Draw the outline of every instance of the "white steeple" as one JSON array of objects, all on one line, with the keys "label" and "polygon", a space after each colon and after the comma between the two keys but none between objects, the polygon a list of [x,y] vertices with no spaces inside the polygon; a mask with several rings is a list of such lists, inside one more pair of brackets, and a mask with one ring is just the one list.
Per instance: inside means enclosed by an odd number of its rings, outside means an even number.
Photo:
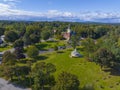
[{"label": "white steeple", "polygon": [[67,30],[67,33],[70,33],[71,32],[70,25],[70,23]]}]

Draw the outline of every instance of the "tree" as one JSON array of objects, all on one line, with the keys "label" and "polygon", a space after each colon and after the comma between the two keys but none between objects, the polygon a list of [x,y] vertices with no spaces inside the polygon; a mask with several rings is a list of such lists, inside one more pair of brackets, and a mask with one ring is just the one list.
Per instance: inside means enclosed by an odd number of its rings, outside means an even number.
[{"label": "tree", "polygon": [[50,63],[40,62],[42,63],[38,63],[34,66],[36,67],[33,67],[32,72],[33,76],[32,74],[34,80],[33,89],[34,90],[46,90],[44,86],[46,85],[51,87],[52,86],[55,84],[55,80],[52,74],[53,73],[57,70],[56,69],[54,65]]},{"label": "tree", "polygon": [[46,31],[43,31],[41,34],[42,39],[45,40],[49,39],[50,37],[50,32]]},{"label": "tree", "polygon": [[22,39],[19,39],[15,41],[13,45],[15,50],[14,52],[13,52],[17,59],[20,59],[25,58],[25,54],[24,56],[23,51],[24,43]]},{"label": "tree", "polygon": [[[26,80],[25,77],[26,79],[27,75],[29,75],[30,70],[31,72],[31,67],[25,66],[27,65],[23,66],[24,65],[20,66],[16,65],[14,69],[14,74],[13,74],[16,79],[18,79],[18,81]],[[27,83],[29,82],[25,81],[23,81]]]},{"label": "tree", "polygon": [[93,53],[96,49],[96,45],[94,40],[90,38],[88,38],[84,39],[82,42],[81,40],[81,44],[84,48],[85,53],[86,52],[87,57],[91,58],[89,57],[91,57],[91,53]]},{"label": "tree", "polygon": [[5,41],[9,42],[13,42],[19,38],[17,33],[14,31],[6,31],[5,34]]},{"label": "tree", "polygon": [[5,29],[4,28],[0,28],[0,36],[4,34]]},{"label": "tree", "polygon": [[26,57],[25,56],[23,53],[23,48],[17,47],[16,47],[14,52],[13,52],[17,59],[21,59]]},{"label": "tree", "polygon": [[61,40],[65,40],[65,39],[61,34],[57,34],[56,33],[55,38]]},{"label": "tree", "polygon": [[13,45],[15,49],[16,48],[19,47],[19,48],[23,48],[24,44],[23,40],[19,39],[15,41]]},{"label": "tree", "polygon": [[54,47],[55,52],[56,51],[58,51],[58,46],[56,44]]},{"label": "tree", "polygon": [[114,62],[115,57],[112,52],[104,48],[99,49],[94,55],[93,60],[94,61],[102,67],[100,68],[105,67],[111,67],[113,64],[113,60]]},{"label": "tree", "polygon": [[40,40],[40,36],[39,36],[35,34],[31,34],[29,37],[32,43],[35,44],[33,43],[38,43]]},{"label": "tree", "polygon": [[3,74],[7,79],[11,79],[12,81],[14,72],[14,67],[16,62],[16,58],[14,54],[9,51],[7,51],[3,54],[2,61],[3,70]]},{"label": "tree", "polygon": [[110,27],[104,26],[98,26],[94,29],[93,38],[96,39],[97,39],[107,34],[108,31],[110,31]]},{"label": "tree", "polygon": [[25,34],[23,38],[24,44],[27,46],[33,44],[31,42],[31,38],[30,40],[29,35]]},{"label": "tree", "polygon": [[56,84],[54,88],[52,89],[55,90],[79,90],[79,87],[80,83],[78,79],[75,75],[65,72],[62,72],[58,77],[58,79]]},{"label": "tree", "polygon": [[2,69],[3,67],[3,75],[4,75],[6,79],[10,79],[13,80],[14,68],[14,64],[13,66],[9,65],[3,65]]},{"label": "tree", "polygon": [[[23,66],[15,65],[4,65],[3,68],[3,75],[4,75],[6,79],[11,79],[11,81],[17,79],[17,82],[21,83],[19,84],[26,84],[27,83],[28,84],[30,82],[26,81],[27,76],[28,78],[29,73],[31,70],[31,68],[25,65],[26,66],[22,65]],[[23,82],[24,79],[24,83]]]},{"label": "tree", "polygon": [[40,40],[40,28],[38,26],[34,26],[33,24],[33,26],[31,25],[26,27],[26,31],[24,37],[24,41],[25,45],[30,45],[36,43],[38,43]]},{"label": "tree", "polygon": [[6,51],[3,55],[2,60],[2,64],[7,65],[14,65],[16,61],[16,56],[12,53],[10,51]]},{"label": "tree", "polygon": [[27,51],[27,53],[28,57],[32,58],[36,58],[39,54],[39,50],[34,46],[30,46]]},{"label": "tree", "polygon": [[75,49],[76,47],[79,43],[79,37],[75,36],[77,35],[72,35],[70,39],[71,43],[70,41],[71,46]]}]

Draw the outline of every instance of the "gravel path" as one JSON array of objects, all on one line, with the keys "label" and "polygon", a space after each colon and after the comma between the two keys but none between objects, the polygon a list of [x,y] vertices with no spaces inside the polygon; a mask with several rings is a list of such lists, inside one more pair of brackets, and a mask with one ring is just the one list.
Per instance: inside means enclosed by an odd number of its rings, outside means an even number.
[{"label": "gravel path", "polygon": [[28,90],[30,89],[25,89],[17,87],[5,80],[1,78],[0,79],[0,90]]}]

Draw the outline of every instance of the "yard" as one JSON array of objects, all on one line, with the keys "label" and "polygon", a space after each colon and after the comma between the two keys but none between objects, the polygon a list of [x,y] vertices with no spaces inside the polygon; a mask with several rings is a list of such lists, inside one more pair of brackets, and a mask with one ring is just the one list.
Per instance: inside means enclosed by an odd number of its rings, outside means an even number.
[{"label": "yard", "polygon": [[63,51],[56,53],[57,52],[52,53],[44,54],[40,56],[45,57],[48,59],[37,61],[40,62],[44,62],[42,61],[49,63],[51,63],[55,65],[57,69],[55,75],[56,78],[60,72],[61,73],[62,71],[66,71],[74,74],[77,75],[80,81],[80,85],[82,88],[85,84],[86,85],[89,87],[93,85],[95,89],[96,90],[119,90],[120,88],[119,83],[120,85],[120,77],[115,75],[111,75],[109,71],[107,72],[101,70],[100,66],[95,64],[94,62],[90,62],[85,59],[84,57],[80,58],[71,58],[69,57],[71,50],[70,49]]}]

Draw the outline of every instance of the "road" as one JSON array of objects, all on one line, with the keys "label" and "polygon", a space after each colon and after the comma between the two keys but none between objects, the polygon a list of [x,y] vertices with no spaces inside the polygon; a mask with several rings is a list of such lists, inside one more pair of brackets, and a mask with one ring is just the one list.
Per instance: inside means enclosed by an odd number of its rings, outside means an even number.
[{"label": "road", "polygon": [[18,87],[12,84],[5,80],[1,78],[0,79],[0,90],[29,90],[31,89],[26,89]]}]

